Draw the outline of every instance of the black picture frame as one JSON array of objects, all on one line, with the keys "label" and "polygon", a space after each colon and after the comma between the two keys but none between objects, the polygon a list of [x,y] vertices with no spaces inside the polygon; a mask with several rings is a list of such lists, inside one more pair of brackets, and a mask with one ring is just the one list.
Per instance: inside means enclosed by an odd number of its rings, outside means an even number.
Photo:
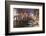
[{"label": "black picture frame", "polygon": [[[39,2],[28,2],[16,1],[5,1],[5,35],[14,35],[25,34],[34,34],[45,33],[45,3]],[[10,14],[9,9],[9,5],[12,4],[17,4],[15,3],[26,4],[31,5],[29,4],[38,5],[42,5],[44,7],[42,9],[43,13],[42,11],[43,15],[42,14],[43,18],[43,28],[42,26],[43,30],[42,31],[38,31],[32,32],[28,31],[30,32],[21,32],[9,33],[9,12]]]}]

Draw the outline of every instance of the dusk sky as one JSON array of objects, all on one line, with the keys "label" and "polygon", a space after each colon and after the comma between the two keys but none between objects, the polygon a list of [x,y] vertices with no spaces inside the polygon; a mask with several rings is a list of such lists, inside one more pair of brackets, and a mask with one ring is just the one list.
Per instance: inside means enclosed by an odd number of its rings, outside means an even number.
[{"label": "dusk sky", "polygon": [[28,13],[33,13],[34,11],[34,9],[25,9],[20,8],[16,9],[17,11],[18,12],[25,12],[26,11]]}]

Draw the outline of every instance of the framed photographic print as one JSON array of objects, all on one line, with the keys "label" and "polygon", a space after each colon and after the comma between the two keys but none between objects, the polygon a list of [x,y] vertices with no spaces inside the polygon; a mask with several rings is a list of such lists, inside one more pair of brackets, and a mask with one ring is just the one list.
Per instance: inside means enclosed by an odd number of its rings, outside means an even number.
[{"label": "framed photographic print", "polygon": [[5,1],[5,29],[6,35],[10,35],[23,34],[31,34],[40,33],[44,33],[45,31],[45,3],[35,2],[24,2],[20,1],[22,2],[18,1]]}]

